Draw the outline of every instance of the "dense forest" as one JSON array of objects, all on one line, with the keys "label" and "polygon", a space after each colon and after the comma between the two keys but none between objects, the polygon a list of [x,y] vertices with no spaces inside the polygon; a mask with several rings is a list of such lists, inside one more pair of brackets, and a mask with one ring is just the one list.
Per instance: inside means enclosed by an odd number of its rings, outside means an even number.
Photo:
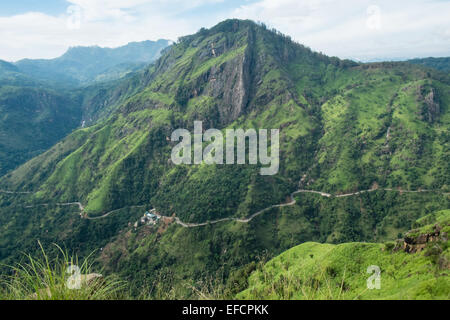
[{"label": "dense forest", "polygon": [[[20,252],[38,253],[38,239],[46,246],[56,243],[84,257],[95,250],[98,268],[126,279],[137,295],[140,288],[156,284],[160,286],[152,293],[154,298],[180,298],[193,296],[192,287],[206,279],[215,279],[231,296],[245,289],[248,277],[258,262],[263,262],[299,244],[311,241],[332,244],[351,242],[382,242],[401,238],[422,216],[449,208],[450,167],[450,79],[446,73],[403,62],[361,64],[319,54],[283,35],[251,21],[227,20],[210,29],[202,29],[196,34],[181,38],[153,64],[123,79],[85,89],[83,113],[93,120],[82,128],[78,127],[49,149],[0,178],[0,190],[10,192],[0,194],[0,262],[20,261]],[[204,128],[280,129],[280,171],[276,176],[259,175],[260,165],[175,165],[169,160],[174,143],[170,141],[171,133],[180,127],[192,131],[194,121],[203,121]],[[295,204],[270,209],[248,221],[226,220],[220,223],[205,223],[221,219],[233,218],[243,220],[266,208],[291,201],[290,195],[299,189],[330,193],[329,197],[314,193],[295,194]],[[135,222],[152,207],[163,219],[155,226],[135,226]],[[178,222],[207,225],[186,227]],[[83,211],[76,205],[60,205],[81,202]],[[338,197],[348,192],[352,196]]]}]

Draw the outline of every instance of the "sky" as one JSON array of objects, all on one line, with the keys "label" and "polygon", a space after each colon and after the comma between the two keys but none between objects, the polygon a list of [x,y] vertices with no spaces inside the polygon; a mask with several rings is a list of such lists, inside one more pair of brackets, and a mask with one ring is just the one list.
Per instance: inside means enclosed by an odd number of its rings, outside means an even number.
[{"label": "sky", "polygon": [[166,39],[176,41],[178,37],[194,33],[202,27],[211,27],[228,18],[248,19],[263,22],[271,28],[275,28],[314,50],[330,55],[362,61],[397,60],[410,58],[450,56],[450,0],[263,0],[56,0],[16,0],[0,2],[0,60],[15,61],[25,58],[54,58],[63,54],[69,47],[98,45],[104,47],[116,47],[135,41]]}]

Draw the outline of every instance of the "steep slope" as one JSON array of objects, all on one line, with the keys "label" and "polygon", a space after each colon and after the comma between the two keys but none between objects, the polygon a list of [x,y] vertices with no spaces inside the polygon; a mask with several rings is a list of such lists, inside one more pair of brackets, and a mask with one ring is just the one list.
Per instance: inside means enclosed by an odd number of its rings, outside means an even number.
[{"label": "steep slope", "polygon": [[[25,73],[17,66],[8,62],[0,61],[0,97],[3,116],[0,126],[1,130],[0,155],[0,176],[22,164],[31,158],[45,151],[77,127],[91,125],[108,117],[118,104],[141,88],[141,83],[143,78],[141,70],[148,64],[142,61],[152,61],[157,53],[159,47],[164,47],[164,40],[157,43],[146,42],[138,43],[133,43],[117,49],[98,49],[97,55],[108,56],[104,59],[103,66],[112,65],[116,62],[137,59],[132,62],[112,66],[97,78],[102,81],[88,86],[63,90],[60,86],[67,86],[72,80],[54,78],[54,67],[63,72],[65,68],[60,68],[54,60],[48,61],[40,67],[37,78]],[[92,63],[103,65],[96,61],[91,61],[92,55],[89,48],[74,48],[58,61],[66,60],[77,61],[77,68],[94,73]],[[69,81],[64,85],[59,81]]]},{"label": "steep slope", "polygon": [[65,54],[58,58],[47,60],[36,60],[26,59],[18,61],[15,64],[21,72],[34,78],[50,82],[54,85],[72,86],[102,81],[118,79],[131,72],[136,71],[144,66],[154,61],[159,57],[162,50],[166,48],[169,44],[169,40],[160,40],[156,41],[148,41],[133,43],[117,48],[85,47],[78,47],[70,48]]},{"label": "steep slope", "polygon": [[[353,84],[344,88],[330,100],[323,104],[321,110],[324,132],[320,140],[317,158],[319,174],[314,184],[321,189],[336,191],[367,189],[374,183],[385,186],[398,187],[411,190],[421,188],[434,189],[447,188],[449,175],[449,135],[448,130],[449,116],[448,107],[449,103],[448,78],[435,75],[400,64],[363,65],[361,72],[353,77]],[[336,140],[336,135],[345,138]]]},{"label": "steep slope", "polygon": [[0,61],[0,110],[1,114],[0,121],[0,177],[28,160],[48,149],[73,129],[79,125],[81,118],[81,112],[77,107],[77,102],[70,98],[68,93],[50,89],[47,83],[36,80],[20,72],[19,68],[8,62]]},{"label": "steep slope", "polygon": [[[235,190],[236,200],[243,199],[242,188],[249,183],[251,175],[261,189],[263,179],[257,173],[257,167],[242,168],[234,167],[176,167],[168,165],[171,147],[166,140],[173,130],[179,127],[191,128],[194,120],[203,120],[207,126],[220,128],[246,121],[242,116],[253,120],[260,128],[289,124],[289,133],[284,139],[293,140],[312,135],[317,124],[313,113],[297,103],[299,96],[286,71],[281,68],[285,60],[299,56],[303,64],[315,63],[330,64],[332,60],[314,53],[283,38],[264,30],[249,22],[228,22],[206,32],[184,39],[148,71],[148,86],[125,102],[121,108],[103,126],[87,129],[91,134],[89,142],[56,166],[47,181],[41,181],[41,190],[52,190],[50,194],[42,192],[47,197],[60,196],[62,200],[77,197],[86,203],[86,210],[94,212],[140,202],[136,194],[144,194],[147,202],[159,192],[156,202],[165,203],[164,197],[175,195],[179,190],[163,190],[174,186],[190,190],[197,189],[188,185],[199,182],[198,177],[213,170],[223,177],[221,183],[211,175],[212,185],[235,183],[241,185],[240,190]],[[132,171],[129,162],[134,163],[134,170],[147,170],[146,175],[150,175],[150,168],[159,163],[158,176],[162,175],[171,170],[178,176],[188,170],[187,181],[175,184],[170,181],[161,180],[159,190],[143,190],[150,187],[147,179],[155,181],[160,178],[142,175],[136,180],[129,180],[138,173]],[[282,201],[290,187],[278,178],[270,177],[265,179],[279,185],[282,189],[261,203],[256,204],[255,208],[262,207],[272,201]],[[192,204],[202,210],[196,218],[201,219],[213,214],[203,205],[215,198],[229,199],[228,190],[222,188],[223,195],[211,194],[202,201]],[[217,217],[232,213],[237,205],[223,205],[217,204]],[[70,163],[76,163],[80,170],[89,172],[73,174]],[[35,176],[26,178],[28,182],[40,180],[41,171]],[[119,197],[112,195],[124,189],[129,191]],[[17,187],[14,173],[11,179],[4,180],[13,182],[12,188]],[[294,164],[306,170],[307,163]],[[82,189],[82,193],[72,192],[74,187]],[[124,183],[128,181],[133,184],[132,190]],[[245,215],[253,208],[243,208]],[[311,104],[302,97],[304,106]],[[280,113],[278,119],[269,113]],[[22,187],[27,188],[27,182],[21,181]],[[147,153],[154,149],[157,155]],[[285,140],[284,144],[287,148],[290,144]],[[209,189],[206,183],[202,190]],[[271,124],[267,120],[280,122]],[[265,193],[272,194],[271,188]],[[180,212],[185,218],[187,213]],[[151,144],[156,140],[158,145]]]},{"label": "steep slope", "polygon": [[2,60],[0,60],[0,74],[2,74],[6,72],[17,72],[19,71],[17,67],[10,63]]},{"label": "steep slope", "polygon": [[72,90],[70,92],[72,99],[78,103],[82,112],[82,119],[81,123],[84,123],[84,126],[89,126],[106,119],[131,96],[142,90],[147,86],[147,80],[145,74],[147,68],[143,66],[143,68],[128,74],[119,79],[101,82],[93,84]]},{"label": "steep slope", "polygon": [[[28,236],[51,242],[62,242],[85,253],[94,248],[106,247],[100,260],[110,271],[123,273],[134,281],[156,281],[159,271],[174,276],[166,283],[180,289],[179,296],[186,296],[180,280],[195,279],[221,271],[226,279],[232,279],[242,268],[265,254],[271,256],[305,241],[333,242],[392,239],[409,228],[413,222],[427,211],[448,208],[449,164],[449,81],[448,76],[403,63],[358,64],[324,56],[295,43],[288,38],[249,21],[228,20],[215,27],[183,38],[142,74],[135,86],[125,86],[126,98],[117,100],[108,120],[76,131],[45,153],[35,158],[0,180],[0,189],[34,193],[29,195],[7,194],[1,196],[0,239],[3,248],[0,259],[11,258],[19,248],[32,247],[31,242],[19,243],[13,231],[26,230]],[[194,120],[203,121],[203,128],[280,129],[280,172],[274,176],[260,176],[258,165],[175,165],[170,162],[172,132],[180,127],[192,130]],[[159,228],[146,227],[134,230],[133,224],[142,212],[136,206],[154,207],[162,216],[175,216],[186,225],[176,224],[174,218],[166,218]],[[118,210],[97,220],[81,219],[76,206],[63,207],[57,204],[81,202],[88,217],[99,217],[112,210]],[[324,196],[320,193],[298,193],[292,203],[289,195],[298,188],[302,188],[338,194],[353,193],[346,197]],[[242,219],[204,225],[205,222],[231,217]],[[266,208],[270,208],[254,219],[244,219]],[[399,188],[411,191],[430,190],[426,192],[400,192]],[[190,229],[186,223],[200,224]],[[366,193],[355,192],[374,189]]]}]

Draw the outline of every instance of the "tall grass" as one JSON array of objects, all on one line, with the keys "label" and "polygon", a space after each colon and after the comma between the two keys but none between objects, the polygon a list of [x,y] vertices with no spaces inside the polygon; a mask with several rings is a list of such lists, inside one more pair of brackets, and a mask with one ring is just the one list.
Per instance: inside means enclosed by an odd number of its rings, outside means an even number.
[{"label": "tall grass", "polygon": [[[92,254],[82,261],[79,260],[77,256],[69,256],[69,254],[56,245],[59,250],[59,254],[51,260],[40,243],[39,244],[42,256],[36,258],[26,254],[26,262],[18,264],[14,266],[7,266],[11,271],[10,276],[3,276],[0,280],[0,299],[5,300],[99,300],[122,299],[121,293],[125,287],[125,283],[114,277],[104,277],[98,274],[92,272],[93,263]],[[77,278],[77,274],[69,273],[70,269],[78,269],[81,277]],[[88,279],[87,275],[91,275]]]},{"label": "tall grass", "polygon": [[[341,277],[337,278],[336,276],[330,274],[331,269],[318,266],[318,270],[314,274],[304,271],[299,273],[295,272],[287,271],[278,276],[274,276],[273,272],[268,272],[265,268],[258,271],[260,278],[264,280],[266,287],[259,287],[249,288],[253,299],[265,299],[288,300],[345,300],[346,282],[347,278],[345,269]],[[238,295],[238,299],[246,298]]]}]

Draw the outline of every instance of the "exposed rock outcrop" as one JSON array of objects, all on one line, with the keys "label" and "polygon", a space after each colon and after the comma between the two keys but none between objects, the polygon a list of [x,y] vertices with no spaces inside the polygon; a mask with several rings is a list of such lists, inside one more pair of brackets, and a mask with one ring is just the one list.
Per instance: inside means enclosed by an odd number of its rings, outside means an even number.
[{"label": "exposed rock outcrop", "polygon": [[433,231],[428,233],[421,233],[417,234],[418,230],[413,230],[407,233],[404,238],[397,243],[395,250],[402,250],[408,253],[416,253],[421,251],[426,248],[428,243],[442,241],[446,241],[448,240],[446,232],[442,232],[442,227],[436,224]]},{"label": "exposed rock outcrop", "polygon": [[419,88],[422,93],[420,95],[420,99],[423,100],[423,106],[421,112],[421,114],[422,118],[430,123],[434,122],[439,118],[440,114],[440,105],[438,101],[437,93],[436,93],[435,89],[431,88],[428,94],[424,94],[423,92],[423,88]]}]

